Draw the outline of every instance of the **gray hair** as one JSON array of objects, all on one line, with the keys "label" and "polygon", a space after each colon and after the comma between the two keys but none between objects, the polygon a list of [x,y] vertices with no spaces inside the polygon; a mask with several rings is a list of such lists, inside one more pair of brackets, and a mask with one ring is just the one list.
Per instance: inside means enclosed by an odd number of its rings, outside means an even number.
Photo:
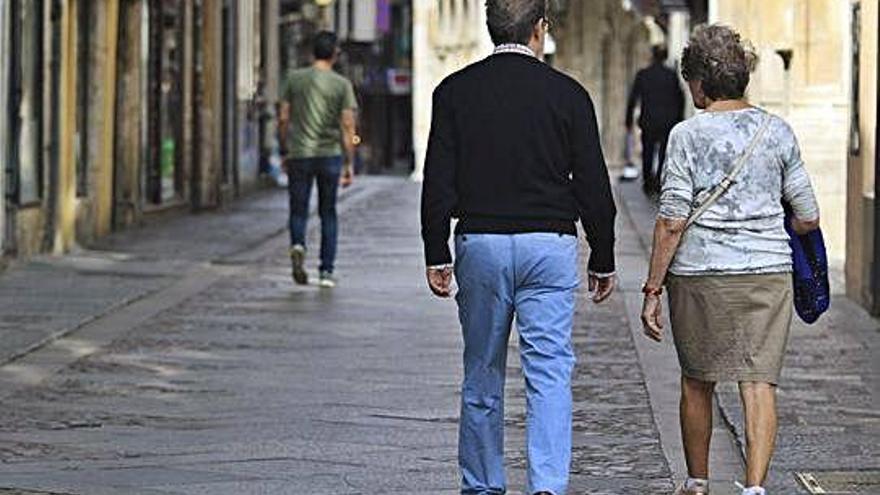
[{"label": "gray hair", "polygon": [[492,41],[497,45],[508,43],[528,44],[535,25],[539,20],[548,16],[548,0],[486,0],[487,23]]},{"label": "gray hair", "polygon": [[740,34],[731,28],[723,25],[699,25],[693,32],[687,45],[682,52],[681,69],[683,78],[688,81],[701,81],[704,95],[714,100],[743,98],[751,76],[758,62],[758,56],[751,44],[741,38]]}]

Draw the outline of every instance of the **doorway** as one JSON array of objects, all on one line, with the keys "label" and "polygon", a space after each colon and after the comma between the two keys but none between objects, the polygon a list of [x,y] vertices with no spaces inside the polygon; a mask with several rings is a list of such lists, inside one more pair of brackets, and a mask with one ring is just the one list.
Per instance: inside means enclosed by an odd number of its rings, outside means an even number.
[{"label": "doorway", "polygon": [[17,212],[22,208],[41,206],[43,194],[43,86],[42,69],[44,58],[43,18],[44,0],[11,0],[9,7],[11,25],[9,43],[9,84],[7,114],[7,160],[4,167],[6,189],[5,194],[4,251],[14,254],[17,250],[16,222]]},{"label": "doorway", "polygon": [[183,61],[184,11],[182,0],[151,0],[149,14],[149,48],[148,141],[148,158],[146,174],[146,200],[153,206],[183,201],[183,113]]}]

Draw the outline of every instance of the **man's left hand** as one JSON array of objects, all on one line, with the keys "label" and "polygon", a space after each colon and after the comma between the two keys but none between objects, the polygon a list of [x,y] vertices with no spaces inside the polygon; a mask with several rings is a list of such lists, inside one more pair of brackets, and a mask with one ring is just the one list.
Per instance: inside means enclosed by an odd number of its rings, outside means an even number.
[{"label": "man's left hand", "polygon": [[449,298],[451,295],[451,288],[453,276],[453,270],[449,267],[443,268],[427,268],[426,275],[429,287],[436,296],[443,298]]}]

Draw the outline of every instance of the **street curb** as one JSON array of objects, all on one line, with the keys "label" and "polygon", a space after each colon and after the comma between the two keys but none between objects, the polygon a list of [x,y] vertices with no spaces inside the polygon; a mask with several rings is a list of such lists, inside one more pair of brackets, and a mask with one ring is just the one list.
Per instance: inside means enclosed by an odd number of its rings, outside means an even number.
[{"label": "street curb", "polygon": [[[643,337],[639,317],[641,309],[641,295],[639,287],[647,271],[653,236],[649,226],[653,226],[654,206],[645,201],[637,205],[633,200],[633,192],[625,190],[625,184],[616,184],[614,188],[621,215],[630,228],[626,230],[632,233],[640,249],[638,255],[631,253],[624,255],[630,259],[628,266],[630,270],[642,272],[637,274],[621,272],[622,288],[626,294],[626,305],[629,316],[630,326],[642,366],[651,363],[654,368],[643,373],[656,425],[660,435],[664,454],[676,481],[683,481],[688,475],[681,444],[681,437],[678,419],[678,396],[680,371],[671,338],[659,344],[648,343]],[[732,481],[741,476],[744,464],[744,457],[736,439],[736,433],[721,407],[720,401],[716,399],[714,430],[716,435],[712,444],[711,459],[713,484],[728,484],[733,487]],[[714,493],[724,493],[721,488],[713,488]],[[722,432],[727,441],[716,436]],[[635,194],[642,194],[636,189]]]},{"label": "street curb", "polygon": [[[162,289],[156,290],[125,305],[92,318],[20,356],[16,360],[0,365],[0,401],[15,393],[16,388],[39,383],[53,374],[58,370],[84,357],[91,355],[126,332],[135,328],[144,321],[174,306],[205,289],[227,275],[220,270],[210,270],[203,266],[191,270],[185,275]],[[73,346],[63,346],[64,338],[77,334],[78,345],[83,347],[79,351]]]},{"label": "street curb", "polygon": [[159,288],[145,291],[135,296],[130,297],[114,303],[98,312],[85,318],[74,324],[63,328],[49,335],[37,342],[26,346],[23,350],[13,353],[0,361],[0,368],[12,364],[26,356],[43,348],[79,330],[84,327],[104,318],[112,313],[119,311],[157,293],[165,290],[175,283],[173,280],[169,280],[167,285]]}]

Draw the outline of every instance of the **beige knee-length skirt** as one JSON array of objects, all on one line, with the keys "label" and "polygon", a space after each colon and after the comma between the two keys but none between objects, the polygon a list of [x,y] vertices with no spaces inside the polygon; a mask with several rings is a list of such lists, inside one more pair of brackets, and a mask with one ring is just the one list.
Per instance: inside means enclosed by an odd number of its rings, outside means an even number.
[{"label": "beige knee-length skirt", "polygon": [[708,382],[735,381],[778,383],[793,314],[793,295],[790,273],[746,275],[696,276],[687,277],[670,275],[667,281],[673,337],[683,375],[692,378]]}]

